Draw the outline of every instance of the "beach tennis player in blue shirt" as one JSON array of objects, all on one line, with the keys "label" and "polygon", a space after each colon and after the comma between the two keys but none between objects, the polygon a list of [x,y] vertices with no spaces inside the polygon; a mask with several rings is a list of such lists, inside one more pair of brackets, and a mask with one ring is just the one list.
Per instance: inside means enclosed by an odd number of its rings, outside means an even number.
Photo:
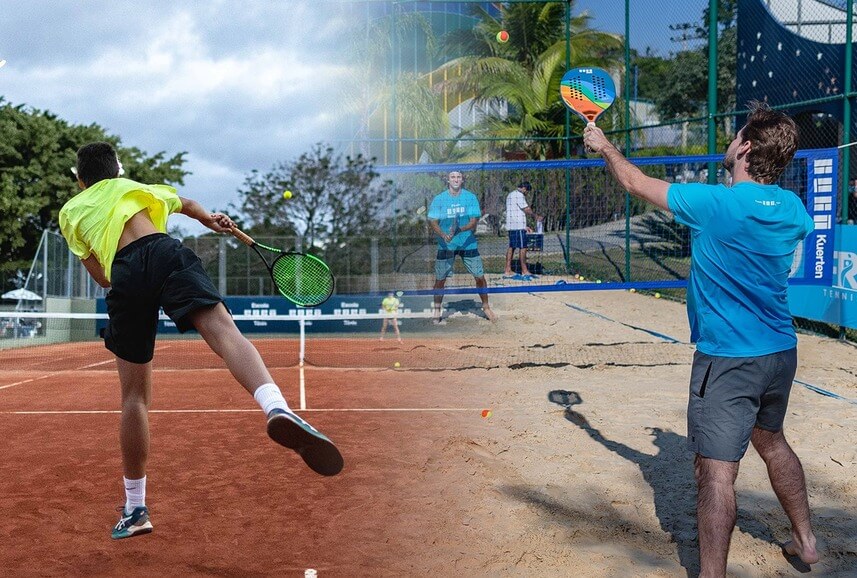
[{"label": "beach tennis player in blue shirt", "polygon": [[[455,257],[460,255],[469,273],[473,275],[477,287],[484,290],[487,286],[482,260],[478,250],[475,232],[479,219],[482,215],[478,200],[473,193],[463,188],[464,176],[460,171],[451,171],[448,175],[448,189],[435,196],[430,205],[428,215],[430,225],[438,239],[434,290],[443,289],[447,278],[452,274]],[[442,320],[442,307],[443,294],[434,295],[434,321],[439,324]],[[483,312],[489,320],[495,321],[496,317],[489,305],[487,291],[480,294]]]},{"label": "beach tennis player in blue shirt", "polygon": [[80,147],[74,172],[82,191],[64,205],[59,214],[60,228],[70,248],[98,284],[109,289],[106,299],[109,321],[104,335],[106,347],[115,355],[121,390],[120,446],[122,454],[126,501],[111,538],[121,539],[153,531],[146,502],[146,468],[150,445],[148,413],[152,392],[152,363],[160,308],[174,321],[181,333],[195,328],[213,351],[222,358],[235,379],[255,398],[267,417],[267,434],[275,441],[297,452],[311,469],[322,475],[334,475],[343,469],[343,458],[333,443],[290,409],[254,345],[239,332],[221,297],[194,252],[166,233],[167,218],[173,213],[182,213],[218,233],[229,232],[235,223],[221,213],[208,213],[198,202],[177,196],[175,188],[164,185],[147,185],[120,177],[123,169],[111,144],[97,141]]},{"label": "beach tennis player in blue shirt", "polygon": [[692,262],[687,294],[687,307],[692,339],[696,344],[691,376],[688,410],[688,445],[695,455],[695,475],[698,489],[697,511],[701,577],[725,576],[730,537],[736,522],[735,478],[749,442],[753,445],[765,463],[774,490],[791,523],[791,539],[783,544],[784,551],[810,565],[818,561],[802,465],[783,435],[783,424],[797,363],[797,341],[787,301],[788,276],[796,247],[815,227],[798,195],[774,184],[797,151],[799,133],[791,117],[753,101],[746,123],[726,150],[723,165],[731,176],[731,185],[673,184],[647,176],[624,158],[592,122],[584,130],[584,144],[602,155],[613,176],[632,194],[673,213],[677,221],[690,227],[693,242]]}]

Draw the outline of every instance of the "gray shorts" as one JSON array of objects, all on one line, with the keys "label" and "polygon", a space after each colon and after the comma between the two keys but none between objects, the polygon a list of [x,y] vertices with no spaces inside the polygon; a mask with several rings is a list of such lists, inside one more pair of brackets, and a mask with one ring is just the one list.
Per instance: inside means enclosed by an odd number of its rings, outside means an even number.
[{"label": "gray shorts", "polygon": [[687,416],[688,424],[688,449],[704,457],[724,461],[740,462],[747,449],[754,426],[775,433],[782,430],[791,388],[797,365],[797,351],[792,349],[763,356],[738,358],[708,356],[698,351],[694,354]]},{"label": "gray shorts", "polygon": [[461,250],[448,250],[438,249],[435,265],[435,272],[436,280],[444,280],[452,274],[455,257],[460,255],[467,271],[475,278],[479,278],[484,276],[483,262],[477,249]]}]

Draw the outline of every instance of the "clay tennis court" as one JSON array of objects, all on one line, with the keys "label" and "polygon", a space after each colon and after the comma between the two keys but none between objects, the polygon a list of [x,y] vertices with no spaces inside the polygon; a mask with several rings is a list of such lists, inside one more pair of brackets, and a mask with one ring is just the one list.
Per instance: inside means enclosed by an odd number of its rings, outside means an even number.
[{"label": "clay tennis court", "polygon": [[[267,439],[260,410],[213,356],[195,341],[161,340],[156,350],[148,497],[155,533],[116,542],[108,537],[123,497],[117,434],[118,389],[110,355],[97,342],[0,352],[0,435],[4,441],[0,480],[0,567],[10,576],[270,576],[300,576],[311,567],[321,576],[686,576],[698,573],[692,457],[685,449],[685,410],[691,355],[683,304],[625,292],[573,292],[492,296],[498,324],[464,313],[430,334],[402,335],[405,342],[324,338],[307,340],[306,417],[333,438],[347,460],[343,474],[329,479],[314,475],[299,459]],[[795,384],[785,431],[805,466],[814,524],[823,556],[812,575],[847,576],[857,565],[857,404],[855,348],[830,339],[800,335],[798,380],[848,399],[833,398]],[[768,485],[761,459],[749,450],[737,482],[739,512],[729,560],[730,576],[797,576],[802,568],[782,555],[779,544],[788,538],[788,523]],[[299,374],[296,339],[256,341],[292,405],[297,406]],[[482,408],[493,409],[491,418],[481,418]]]}]

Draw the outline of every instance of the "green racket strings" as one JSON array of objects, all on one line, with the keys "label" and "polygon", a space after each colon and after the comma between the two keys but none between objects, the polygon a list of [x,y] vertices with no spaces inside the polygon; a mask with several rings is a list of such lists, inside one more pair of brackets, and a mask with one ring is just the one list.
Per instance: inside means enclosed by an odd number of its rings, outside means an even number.
[{"label": "green racket strings", "polygon": [[333,290],[333,280],[327,267],[322,261],[311,255],[297,255],[288,254],[277,257],[272,268],[272,275],[280,293],[300,305],[315,305],[323,302],[329,297]]}]

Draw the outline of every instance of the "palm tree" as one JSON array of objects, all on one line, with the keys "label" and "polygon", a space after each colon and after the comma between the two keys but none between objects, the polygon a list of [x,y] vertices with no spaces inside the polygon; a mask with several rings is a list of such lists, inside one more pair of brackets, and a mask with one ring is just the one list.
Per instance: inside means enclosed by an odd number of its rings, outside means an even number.
[{"label": "palm tree", "polygon": [[[566,42],[566,5],[558,3],[515,3],[499,5],[499,16],[482,7],[475,7],[475,13],[480,21],[472,29],[452,31],[446,39],[442,53],[450,59],[431,74],[435,77],[447,76],[442,89],[473,97],[473,103],[486,111],[475,133],[496,139],[498,144],[523,149],[530,158],[558,157],[562,151],[562,138],[565,134],[566,113],[559,96],[560,79],[566,70],[566,50],[572,66],[597,66],[620,73],[622,40],[621,36],[595,31],[588,27],[591,18],[586,12],[569,18],[569,34]],[[510,34],[509,42],[501,43],[495,39],[501,29]],[[572,10],[573,0],[567,6]]]}]

